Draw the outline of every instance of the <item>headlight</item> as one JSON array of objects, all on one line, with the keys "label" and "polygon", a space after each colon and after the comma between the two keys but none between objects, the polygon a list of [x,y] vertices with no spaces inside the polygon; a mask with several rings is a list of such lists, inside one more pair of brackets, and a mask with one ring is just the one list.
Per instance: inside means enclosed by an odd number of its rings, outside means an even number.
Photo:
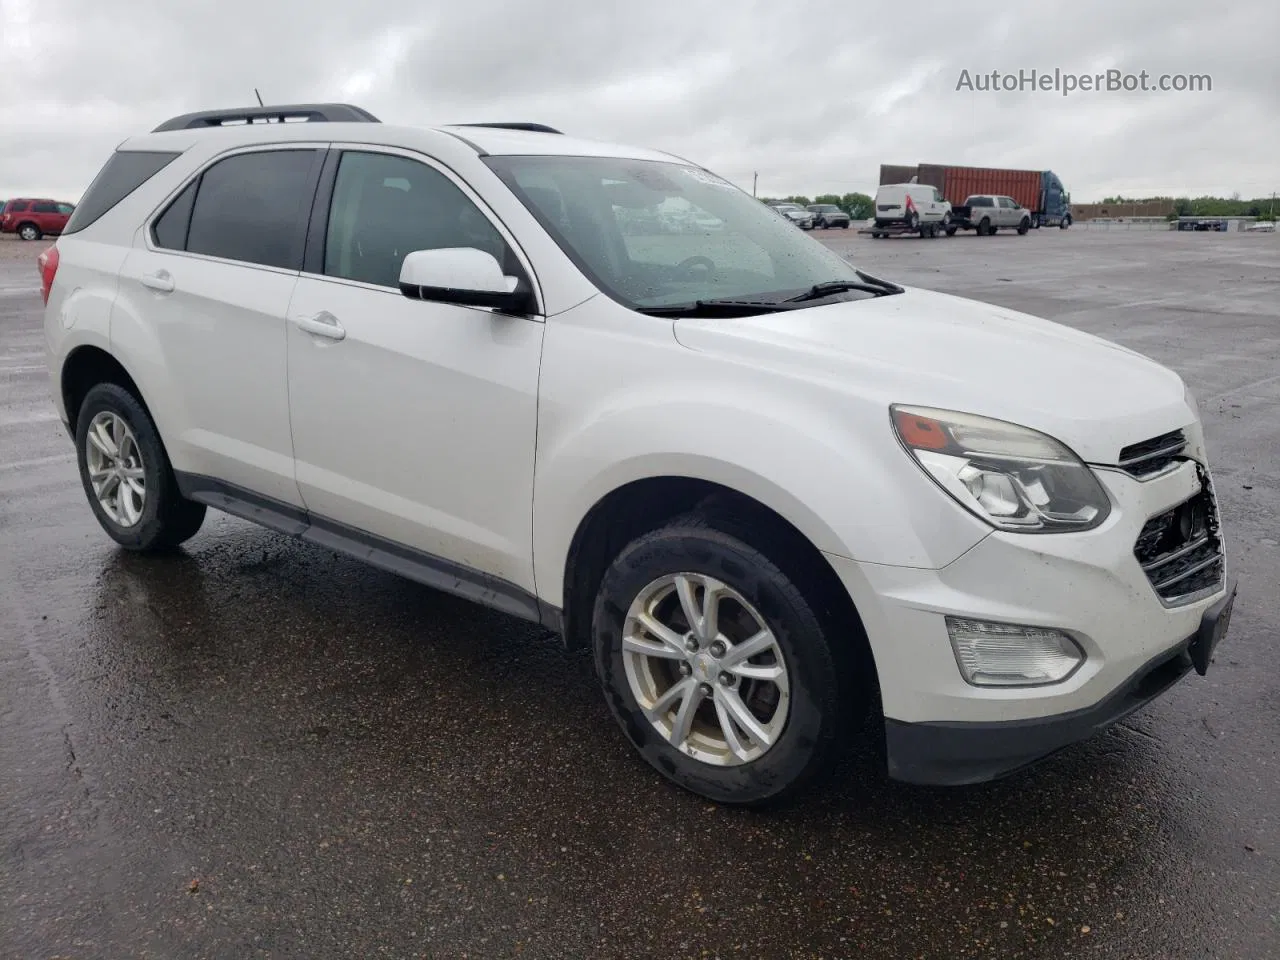
[{"label": "headlight", "polygon": [[900,441],[929,476],[963,506],[999,529],[1027,533],[1075,532],[1095,528],[1110,514],[1110,500],[1094,474],[1072,451],[1050,436],[1011,423],[960,412],[893,404],[890,417]]}]

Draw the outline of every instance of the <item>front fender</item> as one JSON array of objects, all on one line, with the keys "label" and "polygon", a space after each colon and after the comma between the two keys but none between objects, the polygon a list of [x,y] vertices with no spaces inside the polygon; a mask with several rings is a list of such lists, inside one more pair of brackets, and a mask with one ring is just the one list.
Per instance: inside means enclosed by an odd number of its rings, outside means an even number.
[{"label": "front fender", "polygon": [[566,560],[575,531],[592,508],[611,492],[636,480],[659,477],[686,477],[714,482],[757,500],[786,519],[821,551],[873,563],[935,568],[946,565],[987,535],[989,529],[942,495],[890,438],[884,450],[860,441],[829,412],[781,391],[770,396],[756,390],[752,402],[685,380],[683,391],[666,382],[660,390],[627,391],[622,406],[615,401],[606,409],[584,410],[540,437],[534,501],[534,552],[539,595],[548,599],[562,596]]}]

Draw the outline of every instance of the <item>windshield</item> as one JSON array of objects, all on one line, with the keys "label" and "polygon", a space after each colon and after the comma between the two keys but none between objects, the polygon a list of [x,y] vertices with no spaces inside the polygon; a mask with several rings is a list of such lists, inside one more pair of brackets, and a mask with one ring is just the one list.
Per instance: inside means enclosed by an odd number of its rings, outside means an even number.
[{"label": "windshield", "polygon": [[605,294],[635,310],[726,299],[775,301],[832,280],[860,282],[854,267],[737,187],[701,169],[681,163],[597,157],[492,156],[485,159],[566,252]]}]

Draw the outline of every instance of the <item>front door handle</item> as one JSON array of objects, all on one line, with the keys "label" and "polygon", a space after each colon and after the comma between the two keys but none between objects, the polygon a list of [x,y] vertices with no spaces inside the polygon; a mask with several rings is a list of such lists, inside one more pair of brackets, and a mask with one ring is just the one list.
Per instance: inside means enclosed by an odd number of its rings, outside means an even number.
[{"label": "front door handle", "polygon": [[175,284],[170,272],[161,268],[153,273],[141,275],[140,281],[145,287],[158,292],[167,293],[174,292]]},{"label": "front door handle", "polygon": [[345,329],[334,315],[326,311],[322,311],[314,316],[296,317],[294,322],[301,330],[314,335],[337,341],[343,340],[346,335]]}]

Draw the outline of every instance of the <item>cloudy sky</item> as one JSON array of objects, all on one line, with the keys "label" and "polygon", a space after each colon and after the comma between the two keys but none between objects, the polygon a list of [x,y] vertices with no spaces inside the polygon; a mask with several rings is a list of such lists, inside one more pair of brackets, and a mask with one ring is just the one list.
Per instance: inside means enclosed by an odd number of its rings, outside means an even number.
[{"label": "cloudy sky", "polygon": [[[34,193],[75,201],[115,144],[180,112],[252,102],[254,86],[272,103],[344,99],[365,106],[386,122],[421,123],[510,119],[542,121],[583,136],[644,144],[698,160],[748,189],[758,171],[760,195],[873,190],[880,163],[930,162],[1054,169],[1078,202],[1115,194],[1267,195],[1280,190],[1280,4],[1273,0],[1077,0],[1073,2],[849,2],[845,0],[660,0],[616,4],[588,0],[0,0],[0,197]],[[1211,75],[1211,92],[958,92],[961,74],[1030,71],[1090,74],[1108,71]]]}]

